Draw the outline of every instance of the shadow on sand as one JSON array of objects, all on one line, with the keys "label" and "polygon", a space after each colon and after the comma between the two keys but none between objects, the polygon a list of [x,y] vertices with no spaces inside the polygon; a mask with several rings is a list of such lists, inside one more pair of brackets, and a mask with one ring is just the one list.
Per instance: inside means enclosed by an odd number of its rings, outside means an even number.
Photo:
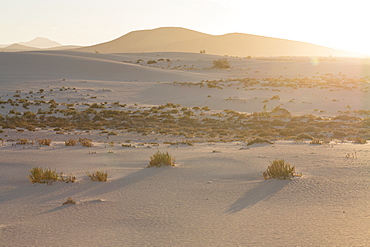
[{"label": "shadow on sand", "polygon": [[[155,176],[171,168],[167,167],[163,167],[159,168],[154,167],[152,168],[144,168],[130,174],[124,177],[115,180],[109,181],[109,177],[107,182],[97,182],[87,181],[83,184],[77,186],[75,190],[71,190],[61,193],[63,194],[52,195],[44,199],[43,202],[53,201],[61,198],[65,198],[69,197],[73,198],[90,197],[97,198],[103,195],[114,191],[118,189],[123,188],[147,179],[150,177]],[[63,206],[58,206],[41,214],[49,213],[63,209],[74,205],[61,205]],[[96,202],[103,202],[105,201],[100,199],[96,199],[91,201],[77,202],[76,205]]]},{"label": "shadow on sand", "polygon": [[230,206],[226,211],[228,213],[233,214],[231,213],[236,213],[241,211],[244,209],[252,207],[252,206],[261,201],[267,200],[286,186],[290,181],[291,180],[266,180],[268,181],[264,181],[258,182],[258,185],[248,191]]}]

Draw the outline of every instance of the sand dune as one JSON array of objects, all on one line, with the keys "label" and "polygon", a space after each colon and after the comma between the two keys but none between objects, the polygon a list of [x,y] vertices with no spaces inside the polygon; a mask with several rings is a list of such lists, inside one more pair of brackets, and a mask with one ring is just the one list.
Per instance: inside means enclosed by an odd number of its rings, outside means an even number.
[{"label": "sand dune", "polygon": [[28,51],[33,51],[40,50],[37,48],[28,46],[19,44],[14,44],[1,48],[1,51],[9,52],[13,52]]},{"label": "sand dune", "polygon": [[101,56],[94,54],[71,52],[37,52],[33,53],[4,53],[0,54],[0,63],[2,72],[1,81],[6,82],[10,80],[33,80],[68,79],[91,80],[128,81],[162,81],[185,80],[200,80],[206,77],[196,73],[177,71],[162,70],[145,66],[141,66],[133,63],[126,63],[122,61],[120,56],[109,55],[105,56]]},{"label": "sand dune", "polygon": [[[0,121],[8,124],[0,127],[0,246],[369,246],[370,213],[369,208],[369,144],[354,144],[352,137],[359,135],[369,139],[368,120],[370,105],[370,64],[368,60],[356,58],[317,58],[295,57],[238,58],[206,54],[173,52],[100,54],[93,52],[59,51],[36,51],[32,52],[0,53]],[[77,178],[75,183],[32,184],[26,177],[33,167],[49,168],[65,174],[71,173]],[[273,159],[286,159],[301,175],[288,180],[264,180],[262,174]],[[158,150],[175,156],[175,167],[147,168],[151,156]],[[294,126],[285,129],[298,132],[278,137],[265,136],[274,144],[248,145],[248,141],[265,132],[280,132],[285,124]],[[296,140],[296,135],[302,133],[316,135],[315,129],[325,131],[317,134],[323,145],[311,145],[309,140]],[[92,182],[85,173],[105,170],[108,174],[108,182]],[[65,140],[91,139],[94,147],[65,146]],[[213,60],[226,58],[230,61],[231,69],[211,69]],[[292,117],[268,115],[277,105],[291,112]],[[207,128],[201,129],[196,121],[180,126],[180,119],[207,120]],[[286,80],[294,85],[264,85],[268,78],[277,83]],[[44,138],[52,140],[50,146],[40,146],[37,141]],[[62,205],[70,196],[77,204]],[[54,122],[54,118],[68,118],[70,122]],[[244,133],[236,139],[228,131]],[[98,126],[102,118],[111,126]],[[212,137],[197,137],[198,131],[201,135],[206,132]],[[272,127],[268,124],[273,121],[283,125]],[[80,123],[88,123],[92,126],[74,127]],[[259,83],[245,86],[249,79]],[[211,108],[197,111],[194,106]],[[239,125],[244,121],[252,121],[250,125]],[[29,140],[28,144],[16,144],[22,140]],[[346,111],[340,120],[335,118],[343,114],[337,111]],[[337,138],[333,135],[334,130],[340,130]],[[105,108],[93,108],[94,103]],[[104,116],[103,109],[112,114]],[[215,129],[221,126],[224,134]],[[172,102],[168,108],[162,106]]]},{"label": "sand dune", "polygon": [[[282,142],[275,145],[239,150],[243,144],[236,143],[213,146],[206,144],[199,144],[194,147],[168,147],[162,144],[159,149],[168,151],[177,158],[177,167],[145,168],[155,149],[146,148],[126,149],[111,146],[112,154],[102,145],[90,149],[63,147],[61,143],[39,149],[28,147],[1,147],[2,154],[0,191],[1,227],[2,245],[21,246],[25,245],[62,246],[68,245],[89,246],[93,245],[120,246],[166,245],[177,246],[311,246],[315,245],[336,246],[363,246],[370,242],[368,234],[369,221],[368,208],[369,194],[368,164],[360,161],[369,158],[368,146],[354,146],[350,144],[335,145],[332,149],[305,144],[297,145]],[[79,182],[73,184],[57,183],[50,185],[32,185],[25,177],[34,165],[75,173]],[[266,168],[268,161],[277,157],[283,157],[296,166],[305,176],[289,181],[263,181],[260,173]],[[85,171],[106,170],[110,175],[108,183],[91,182],[86,179]],[[348,160],[343,157],[344,153],[356,150],[360,160]],[[72,197],[78,204],[61,206],[67,197]],[[221,153],[212,153],[216,147]],[[87,154],[93,150],[97,154]],[[49,162],[52,155],[54,162]]]},{"label": "sand dune", "polygon": [[350,53],[307,43],[287,40],[246,34],[237,33],[215,36],[202,33],[183,28],[166,27],[150,30],[134,31],[112,41],[78,49],[78,51],[109,53],[146,52],[187,52],[196,53],[205,50],[208,54],[239,56],[359,56],[359,54]]}]

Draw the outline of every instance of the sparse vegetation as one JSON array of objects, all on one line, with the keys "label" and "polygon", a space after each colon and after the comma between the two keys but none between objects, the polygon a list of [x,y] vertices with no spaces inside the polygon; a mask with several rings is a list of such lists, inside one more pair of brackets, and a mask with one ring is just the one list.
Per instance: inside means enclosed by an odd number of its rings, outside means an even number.
[{"label": "sparse vegetation", "polygon": [[277,179],[282,180],[289,179],[295,176],[299,176],[294,174],[295,170],[295,166],[290,166],[290,164],[286,163],[284,159],[278,159],[272,161],[265,172],[263,172],[263,176],[265,180],[270,179]]},{"label": "sparse vegetation", "polygon": [[68,140],[65,141],[65,146],[75,146],[77,143],[77,141],[72,139]]},{"label": "sparse vegetation", "polygon": [[309,143],[312,145],[322,145],[323,143],[323,141],[318,139],[314,139]]},{"label": "sparse vegetation", "polygon": [[33,141],[31,141],[27,139],[20,139],[15,143],[18,145],[22,145],[33,144]]},{"label": "sparse vegetation", "polygon": [[359,137],[356,137],[353,141],[353,143],[358,144],[366,144],[367,142],[367,140],[363,138]]},{"label": "sparse vegetation", "polygon": [[86,175],[93,181],[106,182],[108,177],[108,176],[107,172],[100,171],[96,171],[92,173],[86,172]]},{"label": "sparse vegetation", "polygon": [[68,199],[67,197],[66,203],[65,201],[62,205],[75,204],[77,203],[70,197]]},{"label": "sparse vegetation", "polygon": [[27,176],[29,180],[33,183],[46,183],[47,185],[51,185],[52,183],[57,181],[59,180],[59,176],[55,170],[48,169],[44,169],[39,167],[35,167],[30,170],[30,174]]},{"label": "sparse vegetation", "polygon": [[93,145],[92,140],[90,139],[84,138],[80,138],[79,141],[82,146],[87,147],[92,147]]},{"label": "sparse vegetation", "polygon": [[76,177],[72,174],[71,173],[66,175],[62,174],[64,173],[62,171],[59,175],[59,179],[57,180],[67,183],[74,183],[76,181]]},{"label": "sparse vegetation", "polygon": [[273,143],[267,140],[259,138],[257,138],[253,140],[248,142],[247,145],[248,146],[255,144],[261,144],[265,143],[269,144],[273,144]]},{"label": "sparse vegetation", "polygon": [[308,140],[312,140],[314,139],[311,135],[304,133],[299,134],[296,138],[296,140],[304,140],[304,139]]},{"label": "sparse vegetation", "polygon": [[51,140],[49,139],[40,139],[42,140],[37,140],[37,142],[38,142],[40,146],[45,145],[46,146],[50,146],[51,142]]},{"label": "sparse vegetation", "polygon": [[167,152],[165,153],[158,151],[154,154],[154,155],[150,157],[150,161],[148,167],[153,167],[170,166],[174,166],[175,159]]},{"label": "sparse vegetation", "polygon": [[212,68],[221,69],[225,69],[230,68],[230,62],[225,58],[220,58],[222,59],[214,60],[213,60],[212,64]]}]

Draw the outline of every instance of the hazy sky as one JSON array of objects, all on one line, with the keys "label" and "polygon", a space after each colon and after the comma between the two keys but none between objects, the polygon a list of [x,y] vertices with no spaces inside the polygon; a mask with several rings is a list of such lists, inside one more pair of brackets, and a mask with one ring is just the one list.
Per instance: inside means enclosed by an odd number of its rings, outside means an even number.
[{"label": "hazy sky", "polygon": [[7,44],[28,41],[36,37],[45,37],[63,44],[89,45],[108,41],[119,37],[131,31],[167,26],[178,27],[183,27],[210,34],[218,35],[234,32],[246,33],[288,39],[307,42],[339,49],[370,55],[370,37],[368,25],[370,21],[368,0],[201,0],[36,0],[0,0],[1,11],[0,18],[0,44]]}]

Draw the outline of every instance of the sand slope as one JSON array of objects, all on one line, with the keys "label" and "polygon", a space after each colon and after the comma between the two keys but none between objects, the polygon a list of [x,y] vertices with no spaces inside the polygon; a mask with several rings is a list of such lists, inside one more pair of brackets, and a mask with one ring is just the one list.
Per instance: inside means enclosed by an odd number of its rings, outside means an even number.
[{"label": "sand slope", "polygon": [[[316,246],[320,245],[331,246],[366,246],[369,241],[369,165],[366,161],[369,157],[368,145],[338,144],[331,148],[304,144],[283,143],[270,146],[254,147],[244,150],[239,149],[245,145],[239,143],[210,145],[201,143],[191,147],[160,145],[159,149],[168,151],[176,157],[176,167],[145,168],[155,149],[143,147],[134,149],[110,146],[111,154],[104,146],[89,148],[64,147],[56,142],[54,148],[2,147],[0,206],[2,214],[0,231],[3,246],[43,245],[52,246],[76,245],[81,246],[154,246]],[[33,185],[26,179],[27,172],[35,165],[52,168],[77,175],[78,182],[73,184]],[[261,176],[269,161],[281,156],[296,166],[304,175],[291,181],[264,181]],[[109,182],[103,183],[88,181],[84,173],[93,170],[106,170],[109,174]],[[344,159],[344,153],[357,151],[358,159]],[[61,206],[67,197],[72,197],[78,204]],[[87,154],[93,150],[97,154]],[[220,153],[213,153],[214,148]],[[52,155],[54,162],[49,162]]]},{"label": "sand slope", "polygon": [[240,56],[359,56],[357,54],[346,52],[307,43],[287,40],[260,36],[247,34],[236,33],[216,36],[206,34],[183,28],[166,27],[149,30],[134,31],[112,41],[78,49],[78,51],[109,53],[144,52],[187,52],[196,53],[203,50],[210,54]]},{"label": "sand slope", "polygon": [[[121,129],[113,136],[99,130],[69,130],[63,131],[43,126],[31,131],[21,129],[0,129],[0,246],[368,246],[370,242],[369,179],[370,144],[343,143],[335,140],[324,145],[310,145],[308,141],[280,140],[271,145],[248,146],[244,141],[226,143],[206,141],[190,145],[169,145],[166,141],[182,141],[185,136],[163,135],[153,132],[144,135]],[[248,113],[262,110],[265,104],[269,110],[277,106],[283,106],[295,115],[314,114],[332,117],[342,110],[370,109],[369,86],[366,77],[360,84],[360,78],[370,75],[368,60],[353,58],[312,59],[308,58],[259,58],[247,59],[228,57],[232,67],[228,70],[210,69],[213,60],[226,57],[195,53],[146,53],[102,54],[67,51],[39,51],[35,52],[0,53],[0,114],[13,116],[9,111],[35,111],[49,109],[49,104],[31,105],[26,109],[15,101],[21,100],[70,103],[77,109],[87,108],[84,103],[108,102],[107,108],[117,101],[128,106],[119,109],[143,110],[169,102],[187,107],[210,106],[210,114],[227,109]],[[249,87],[245,89],[238,84],[229,86],[229,78],[300,78],[318,76],[332,72],[332,79],[336,82],[348,77],[355,81],[348,88],[332,87]],[[26,177],[34,166],[54,169],[58,172],[73,173],[76,177],[76,183],[32,184]],[[304,175],[288,180],[263,180],[262,173],[272,160],[283,158]],[[176,158],[176,167],[147,168],[150,157],[158,150],[167,151]],[[172,81],[195,82],[220,79],[225,84],[222,88],[176,85]],[[108,171],[108,183],[90,182],[86,171]],[[89,148],[80,146],[65,147],[64,140],[88,138],[93,140],[94,146]],[[51,138],[51,146],[27,145],[16,145],[18,138],[35,141],[42,138]],[[62,205],[69,196],[76,201],[76,205]],[[148,64],[148,60],[157,60],[155,64]],[[271,100],[276,94],[281,99]],[[129,142],[133,147],[122,147]]]}]

